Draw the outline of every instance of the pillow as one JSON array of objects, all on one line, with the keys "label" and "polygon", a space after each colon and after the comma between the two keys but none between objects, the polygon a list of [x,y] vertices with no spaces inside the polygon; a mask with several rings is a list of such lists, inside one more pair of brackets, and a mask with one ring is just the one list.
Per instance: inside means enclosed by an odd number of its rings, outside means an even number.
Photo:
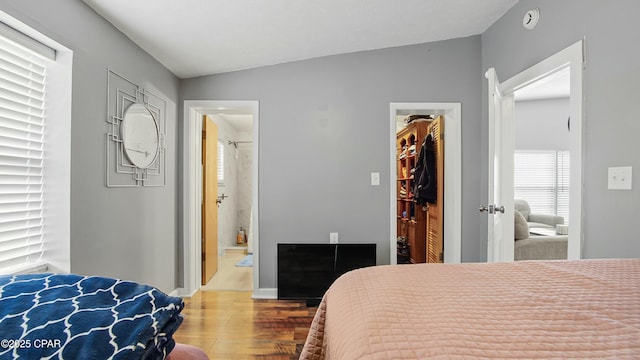
[{"label": "pillow", "polygon": [[514,210],[514,236],[515,240],[519,240],[529,238],[529,227],[526,220],[522,214],[518,210]]},{"label": "pillow", "polygon": [[515,210],[519,211],[524,217],[526,221],[527,220],[531,212],[530,206],[529,205],[527,201],[522,199],[515,199]]}]

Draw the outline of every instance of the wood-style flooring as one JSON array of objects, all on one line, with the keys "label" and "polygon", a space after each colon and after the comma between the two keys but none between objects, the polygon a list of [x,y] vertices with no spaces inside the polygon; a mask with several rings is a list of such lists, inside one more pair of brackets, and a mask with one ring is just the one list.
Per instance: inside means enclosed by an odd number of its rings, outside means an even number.
[{"label": "wood-style flooring", "polygon": [[251,291],[253,288],[253,267],[238,267],[234,265],[242,260],[246,256],[247,252],[246,249],[226,249],[224,255],[218,258],[218,270],[208,283],[201,288],[203,290],[217,290]]},{"label": "wood-style flooring", "polygon": [[184,321],[174,336],[175,341],[199,347],[212,359],[298,359],[312,320],[317,308],[307,308],[304,302],[276,300],[251,300],[251,292],[223,291],[199,291],[191,298],[185,298]]}]

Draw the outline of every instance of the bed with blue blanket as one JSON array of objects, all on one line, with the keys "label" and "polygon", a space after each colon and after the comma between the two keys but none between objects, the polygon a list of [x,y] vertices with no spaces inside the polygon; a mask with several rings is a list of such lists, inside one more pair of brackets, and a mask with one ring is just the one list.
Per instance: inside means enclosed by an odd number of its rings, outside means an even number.
[{"label": "bed with blue blanket", "polygon": [[110,278],[67,274],[27,274],[19,275],[0,276],[0,360],[9,359],[163,359],[176,346],[172,337],[182,321],[180,313],[184,306],[183,299],[169,296],[155,288],[133,282]]}]

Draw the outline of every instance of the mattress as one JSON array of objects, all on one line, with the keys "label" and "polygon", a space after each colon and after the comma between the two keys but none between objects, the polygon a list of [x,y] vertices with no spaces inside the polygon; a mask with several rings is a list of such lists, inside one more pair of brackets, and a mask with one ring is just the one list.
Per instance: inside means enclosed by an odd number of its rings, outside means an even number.
[{"label": "mattress", "polygon": [[557,358],[568,359],[640,359],[640,259],[609,259],[604,260],[554,261],[525,261],[509,263],[427,264],[374,267],[356,270],[341,276],[328,290],[320,304],[301,355],[301,359],[443,359],[480,358],[503,359]]}]

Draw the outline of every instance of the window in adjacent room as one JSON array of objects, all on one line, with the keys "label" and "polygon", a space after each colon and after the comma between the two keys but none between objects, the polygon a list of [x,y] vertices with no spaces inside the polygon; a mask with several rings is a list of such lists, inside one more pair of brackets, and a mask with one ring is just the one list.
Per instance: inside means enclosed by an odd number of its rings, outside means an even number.
[{"label": "window in adjacent room", "polygon": [[[71,51],[57,58],[56,50],[33,38],[35,32],[0,11],[0,274],[45,268],[52,271],[69,272],[70,143]],[[21,26],[20,31],[8,24]]]},{"label": "window in adjacent room", "polygon": [[222,185],[224,182],[224,143],[222,140],[218,140],[217,145],[217,174],[218,184]]},{"label": "window in adjacent room", "polygon": [[570,183],[569,179],[570,163],[569,151],[533,151],[517,150],[514,154],[514,194],[516,199],[525,199],[529,204],[533,213],[553,214],[563,216],[566,224],[569,214],[569,195]]}]

